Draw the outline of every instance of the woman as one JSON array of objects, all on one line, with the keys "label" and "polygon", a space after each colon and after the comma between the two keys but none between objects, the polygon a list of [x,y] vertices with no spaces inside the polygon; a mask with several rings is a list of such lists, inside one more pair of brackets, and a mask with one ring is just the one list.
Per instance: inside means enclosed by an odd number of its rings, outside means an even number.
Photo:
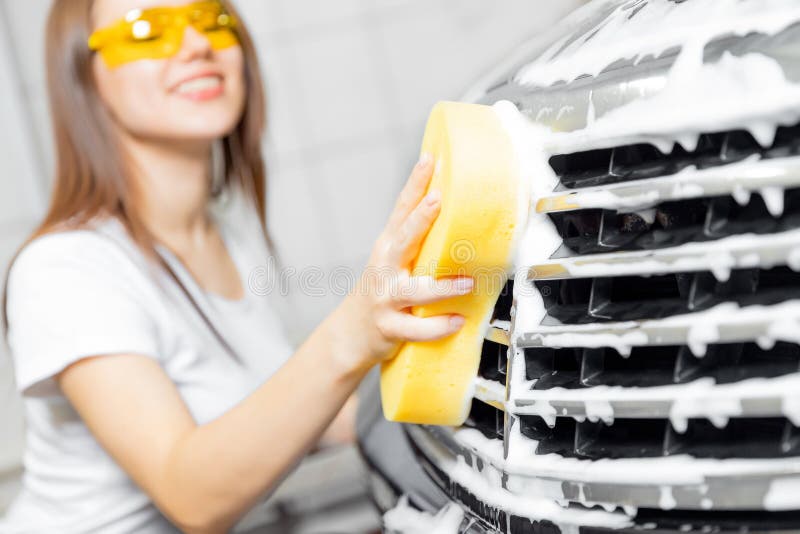
[{"label": "woman", "polygon": [[13,263],[7,284],[8,337],[29,422],[23,489],[8,515],[6,527],[11,531],[44,532],[222,532],[230,529],[247,510],[272,490],[315,443],[370,368],[391,356],[399,341],[436,339],[453,334],[464,324],[462,316],[413,317],[408,307],[468,293],[473,283],[467,278],[437,281],[409,276],[408,268],[440,207],[439,192],[426,193],[433,166],[429,155],[416,166],[372,254],[367,272],[396,272],[393,278],[364,275],[354,290],[292,355],[270,303],[246,291],[247,274],[268,258],[264,227],[264,172],[259,146],[265,120],[259,71],[250,35],[227,1],[191,3],[183,0],[54,0],[48,26],[47,63],[57,154],[56,181],[48,216]]}]

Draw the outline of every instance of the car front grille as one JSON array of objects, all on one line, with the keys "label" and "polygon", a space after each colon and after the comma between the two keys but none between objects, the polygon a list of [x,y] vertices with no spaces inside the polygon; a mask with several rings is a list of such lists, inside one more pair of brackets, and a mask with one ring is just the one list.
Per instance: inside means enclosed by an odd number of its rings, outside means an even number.
[{"label": "car front grille", "polygon": [[[452,499],[462,503],[489,530],[512,534],[575,532],[743,532],[800,531],[800,126],[795,108],[778,117],[739,116],[733,108],[723,121],[665,134],[643,120],[618,134],[599,136],[594,128],[604,115],[659,94],[672,81],[669,73],[681,49],[642,58],[627,57],[605,71],[539,87],[523,87],[513,80],[497,86],[481,103],[510,100],[529,122],[544,127],[536,179],[549,185],[536,190],[531,207],[531,225],[522,243],[514,279],[498,301],[483,348],[470,414],[462,429],[408,426],[407,434],[428,474]],[[703,53],[706,64],[755,53],[772,58],[794,82],[800,77],[800,23],[771,34],[726,32],[708,43]],[[616,11],[649,2],[617,2]],[[711,101],[711,90],[696,97]]]},{"label": "car front grille", "polygon": [[[781,182],[759,190],[757,181],[744,188],[719,176],[685,195],[622,209],[619,205],[582,207],[551,199],[537,206],[538,213],[550,219],[552,236],[560,242],[551,256],[518,272],[499,298],[484,345],[470,415],[462,428],[453,432],[421,427],[409,433],[430,476],[488,528],[507,533],[557,532],[577,513],[582,532],[606,532],[604,525],[589,529],[597,513],[629,520],[631,530],[702,532],[759,529],[770,522],[783,527],[800,528],[800,514],[773,505],[776,488],[800,494],[800,398],[800,326],[794,320],[800,318],[800,200],[800,157],[786,157],[800,145],[800,127],[781,129],[774,146],[752,158],[738,133],[704,136],[696,152],[680,151],[668,166],[641,158],[639,171],[625,172],[625,195],[633,199],[656,183],[664,192],[668,181],[683,179],[681,169],[715,166],[709,146],[737,146],[738,169],[764,169],[763,176],[781,176]],[[606,179],[592,175],[601,153],[564,155],[551,163],[562,172],[559,190],[580,197]],[[519,513],[519,500],[513,507],[452,476],[453,462],[459,458],[510,498],[530,500],[530,510],[540,510],[542,499],[561,510],[556,516]],[[532,305],[542,313],[534,321],[518,314]],[[606,157],[633,149],[624,147],[602,152]],[[654,155],[638,144],[634,151]]]},{"label": "car front grille", "polygon": [[[800,295],[800,274],[790,246],[781,245],[779,255],[752,254],[766,240],[784,236],[800,247],[793,231],[800,223],[800,188],[785,186],[777,210],[754,189],[744,202],[741,191],[671,200],[629,212],[617,209],[544,209],[562,245],[545,263],[517,273],[515,302],[500,298],[494,318],[512,317],[507,347],[497,340],[484,342],[476,399],[465,428],[476,430],[487,440],[503,444],[503,458],[493,458],[510,494],[518,487],[535,487],[536,498],[551,497],[568,511],[629,513],[635,528],[669,525],[682,517],[679,529],[728,529],[736,517],[747,522],[747,510],[762,510],[775,480],[800,473],[800,421],[795,410],[785,410],[792,387],[800,387],[800,345],[788,335],[777,334],[767,326],[758,336],[748,326],[755,320],[780,321],[779,306],[791,305]],[[478,503],[476,514],[504,532],[547,532],[559,523],[506,515],[498,528],[495,511],[486,514],[486,503],[461,489],[462,502]],[[542,314],[534,326],[507,312],[527,299],[538,301]],[[727,238],[740,239],[740,259],[721,270],[713,255],[727,255]],[[673,483],[658,467],[658,462],[678,460],[676,469],[696,480]],[[492,459],[473,443],[460,452],[474,457],[473,469],[481,472]],[[617,466],[631,479],[622,484],[610,473],[584,475],[599,465]],[[714,239],[719,244],[694,257],[689,268],[681,268],[693,245]],[[782,146],[800,146],[800,129],[784,129],[779,136]],[[523,475],[514,472],[523,443],[533,461]],[[719,328],[698,340],[698,327],[710,316]],[[488,393],[493,383],[508,392],[504,404]],[[743,484],[736,466],[754,470],[757,477]],[[704,471],[729,464],[733,470],[716,477]],[[653,253],[668,254],[671,262],[653,265]],[[553,462],[539,477],[536,458]],[[739,159],[755,167],[770,157],[762,154],[758,160]],[[565,155],[559,164],[576,169]],[[519,477],[528,481],[529,486],[514,481]],[[649,178],[638,185],[646,191]],[[784,514],[790,523],[798,517]]]}]

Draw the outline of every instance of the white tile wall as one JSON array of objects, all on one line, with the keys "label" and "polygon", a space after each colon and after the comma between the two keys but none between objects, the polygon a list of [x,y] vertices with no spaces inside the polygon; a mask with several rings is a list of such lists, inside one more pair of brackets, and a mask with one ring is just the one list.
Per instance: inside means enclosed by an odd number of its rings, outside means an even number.
[{"label": "white tile wall", "polygon": [[361,138],[381,133],[386,129],[390,111],[385,108],[369,52],[371,44],[367,29],[356,26],[344,33],[332,28],[317,31],[294,46],[294,60],[303,82],[298,89],[309,121],[308,139],[318,145],[328,145],[355,138]]},{"label": "white tile wall", "polygon": [[[0,283],[5,280],[6,265],[37,218],[41,216],[44,202],[43,187],[43,166],[39,156],[39,140],[32,124],[30,108],[32,102],[26,99],[27,92],[24,81],[16,74],[22,68],[23,58],[14,54],[14,38],[9,31],[8,6],[4,4],[0,7],[0,103],[0,160],[3,164],[0,174]],[[15,392],[12,370],[4,342],[0,342],[0,514],[14,492],[23,442],[23,424],[20,400]],[[33,68],[26,74],[32,77],[38,75]]]},{"label": "white tile wall", "polygon": [[397,152],[390,137],[383,136],[375,138],[361,138],[359,149],[350,153],[336,151],[326,155],[316,178],[319,191],[326,197],[333,228],[338,237],[335,259],[338,263],[356,268],[364,264],[377,237],[393,205],[401,183],[393,178],[399,169],[404,169],[403,159]]},{"label": "white tile wall", "polygon": [[[271,125],[266,147],[270,166],[269,218],[284,264],[299,270],[311,265],[327,270],[340,266],[357,267],[364,261],[415,158],[427,113],[436,100],[459,98],[474,80],[518,43],[531,36],[580,3],[576,0],[542,2],[523,0],[369,0],[236,0],[255,36],[267,82]],[[0,0],[0,157],[4,164],[0,179],[0,262],[4,260],[41,210],[53,159],[44,89],[43,32],[45,16],[51,0]],[[15,402],[2,402],[10,387],[8,371],[0,365],[0,469],[16,462],[20,446],[19,415]],[[340,300],[334,295],[316,296],[296,292],[286,304],[294,316],[287,328],[297,342]]]}]

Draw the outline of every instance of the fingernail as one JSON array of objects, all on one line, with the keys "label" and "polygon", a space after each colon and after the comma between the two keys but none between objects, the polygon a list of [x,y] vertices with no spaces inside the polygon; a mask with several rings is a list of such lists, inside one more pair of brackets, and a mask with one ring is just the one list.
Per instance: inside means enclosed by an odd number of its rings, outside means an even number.
[{"label": "fingernail", "polygon": [[453,330],[460,330],[464,326],[465,322],[465,318],[459,315],[455,315],[450,317],[450,325]]},{"label": "fingernail", "polygon": [[426,196],[426,203],[430,206],[434,206],[441,201],[441,192],[436,189],[432,189]]},{"label": "fingernail", "polygon": [[458,278],[453,281],[453,287],[456,292],[463,293],[467,293],[473,289],[474,285],[474,281],[472,278],[468,278]]},{"label": "fingernail", "polygon": [[421,167],[425,167],[431,163],[433,158],[432,157],[430,153],[426,152],[422,153],[418,162],[418,166]]}]

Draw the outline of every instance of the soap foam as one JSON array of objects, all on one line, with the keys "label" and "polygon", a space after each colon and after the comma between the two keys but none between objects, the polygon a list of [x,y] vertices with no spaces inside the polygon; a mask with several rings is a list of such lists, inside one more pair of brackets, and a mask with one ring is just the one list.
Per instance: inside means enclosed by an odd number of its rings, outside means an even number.
[{"label": "soap foam", "polygon": [[463,509],[454,503],[449,503],[435,515],[417,510],[409,504],[407,495],[403,495],[395,507],[384,514],[383,521],[385,531],[391,534],[458,534],[465,515]]}]

